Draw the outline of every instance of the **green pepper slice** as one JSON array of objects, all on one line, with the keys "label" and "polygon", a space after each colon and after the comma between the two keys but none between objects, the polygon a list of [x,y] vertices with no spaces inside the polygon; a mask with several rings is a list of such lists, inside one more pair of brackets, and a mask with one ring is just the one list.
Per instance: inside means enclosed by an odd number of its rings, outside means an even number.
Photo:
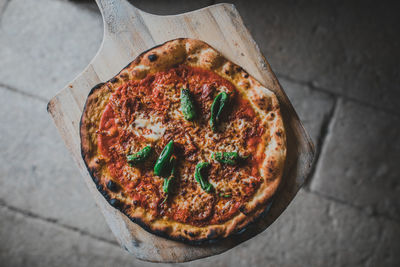
[{"label": "green pepper slice", "polygon": [[181,88],[181,110],[186,120],[191,121],[196,117],[196,113],[195,108],[189,89]]},{"label": "green pepper slice", "polygon": [[167,194],[169,193],[170,189],[171,182],[175,176],[175,163],[176,161],[174,157],[171,157],[170,162],[170,166],[172,166],[170,175],[169,176],[169,177],[164,179],[163,186],[163,191]]},{"label": "green pepper slice", "polygon": [[175,157],[171,157],[170,162],[170,166],[172,166],[170,175],[169,177],[164,179],[163,185],[162,189],[163,188],[164,193],[166,193],[166,195],[164,199],[161,203],[162,204],[166,202],[168,198],[170,191],[171,184],[173,179],[174,179],[175,175],[175,161],[176,163]]},{"label": "green pepper slice", "polygon": [[136,153],[130,154],[132,155],[127,155],[127,160],[130,165],[135,165],[143,162],[150,156],[152,149],[153,148],[149,145],[148,145]]},{"label": "green pepper slice", "polygon": [[211,108],[211,112],[210,125],[212,129],[212,131],[216,132],[217,130],[217,124],[219,123],[220,117],[222,113],[228,102],[229,98],[227,93],[225,92],[220,92],[215,98],[212,104]]},{"label": "green pepper slice", "polygon": [[213,152],[211,156],[212,156],[213,159],[221,163],[225,164],[232,165],[232,166],[237,164],[242,160],[246,159],[249,156],[245,157],[240,157],[238,153],[239,152]]},{"label": "green pepper slice", "polygon": [[168,177],[170,173],[169,171],[171,168],[170,163],[170,159],[173,152],[174,144],[173,140],[171,140],[164,148],[156,162],[155,166],[154,167],[154,171],[155,175],[161,176],[164,177]]},{"label": "green pepper slice", "polygon": [[213,190],[213,185],[208,182],[202,175],[202,170],[208,168],[210,165],[210,163],[206,162],[200,162],[202,163],[198,163],[195,168],[195,178],[196,180],[200,185],[203,190],[208,193]]}]

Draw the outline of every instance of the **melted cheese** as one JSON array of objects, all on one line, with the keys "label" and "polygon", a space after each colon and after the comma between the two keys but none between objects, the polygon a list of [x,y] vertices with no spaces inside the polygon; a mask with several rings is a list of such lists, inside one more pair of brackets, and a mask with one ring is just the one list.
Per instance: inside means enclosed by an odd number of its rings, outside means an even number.
[{"label": "melted cheese", "polygon": [[152,141],[156,141],[162,137],[166,129],[165,128],[161,122],[154,121],[154,120],[151,116],[149,119],[145,118],[142,114],[139,114],[136,118],[132,125],[131,129],[135,134],[143,136],[148,139]]},{"label": "melted cheese", "polygon": [[[121,169],[119,164],[115,169],[121,173],[120,183],[127,188],[128,195],[133,199],[137,199],[138,205],[155,213],[162,211],[159,215],[169,219],[196,225],[204,223],[220,223],[227,220],[233,216],[241,203],[246,201],[255,191],[259,179],[258,174],[253,174],[253,162],[250,161],[240,166],[226,166],[217,162],[210,157],[213,152],[224,152],[237,151],[241,156],[256,155],[257,138],[249,144],[250,136],[257,136],[259,122],[240,113],[241,105],[249,105],[244,101],[239,101],[231,111],[239,113],[230,119],[223,119],[218,126],[218,132],[213,132],[209,124],[210,110],[214,99],[218,92],[224,91],[230,94],[234,89],[232,85],[223,82],[209,74],[203,79],[192,74],[193,78],[184,77],[189,83],[193,98],[196,100],[196,109],[198,116],[195,121],[186,121],[181,111],[180,94],[180,89],[183,85],[181,79],[177,75],[184,75],[184,71],[172,71],[167,75],[163,75],[162,79],[157,76],[152,80],[143,84],[139,84],[137,89],[131,88],[125,98],[136,96],[141,103],[138,107],[131,105],[135,112],[123,114],[131,116],[129,120],[116,120],[123,133],[120,143],[112,148],[114,158],[125,164],[126,154],[137,152],[145,145],[150,145],[159,153],[171,139],[175,142],[178,159],[176,170],[177,175],[174,184],[174,191],[164,205],[157,205],[165,195],[162,189],[162,178],[154,176],[153,170],[150,166],[151,162],[144,167],[126,165]],[[210,193],[205,192],[195,178],[194,174],[195,166],[200,162],[210,162],[211,166],[205,178],[215,189]],[[114,104],[118,107],[130,107],[118,103]],[[214,91],[210,89],[210,85],[218,87]],[[117,110],[116,115],[120,112],[130,109]],[[141,92],[151,91],[143,96]]]}]

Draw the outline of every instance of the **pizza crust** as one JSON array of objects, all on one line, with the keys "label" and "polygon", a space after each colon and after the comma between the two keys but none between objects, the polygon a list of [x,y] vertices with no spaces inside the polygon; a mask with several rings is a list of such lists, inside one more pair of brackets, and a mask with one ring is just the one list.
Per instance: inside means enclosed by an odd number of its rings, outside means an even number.
[{"label": "pizza crust", "polygon": [[265,158],[259,171],[263,181],[251,200],[240,208],[240,212],[236,216],[222,224],[199,227],[162,218],[155,218],[141,207],[132,208],[130,203],[120,203],[116,207],[132,220],[140,225],[148,231],[161,236],[190,243],[198,243],[226,237],[241,230],[254,220],[266,209],[268,202],[276,191],[281,181],[286,155],[286,137],[278,100],[273,92],[264,87],[239,66],[228,60],[210,46],[202,41],[191,39],[175,39],[147,51],[140,55],[111,80],[97,85],[90,92],[85,105],[80,124],[81,150],[84,161],[97,187],[108,201],[114,198],[121,198],[120,193],[115,193],[105,188],[101,181],[106,180],[109,174],[98,150],[97,141],[97,132],[102,114],[113,91],[126,81],[133,80],[140,80],[147,75],[171,68],[182,63],[191,66],[211,70],[232,83],[238,91],[246,95],[253,108],[269,129],[262,137],[262,145],[258,147],[257,153],[265,153]]}]

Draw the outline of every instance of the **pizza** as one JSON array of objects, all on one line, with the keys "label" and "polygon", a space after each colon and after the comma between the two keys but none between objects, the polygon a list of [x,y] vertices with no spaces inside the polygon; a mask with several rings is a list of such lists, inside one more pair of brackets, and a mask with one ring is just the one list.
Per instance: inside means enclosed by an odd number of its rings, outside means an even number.
[{"label": "pizza", "polygon": [[274,93],[263,86],[239,66],[233,63],[203,41],[191,39],[175,39],[167,42],[141,54],[113,78],[94,87],[88,96],[81,119],[80,130],[82,157],[98,189],[110,204],[148,231],[161,236],[190,243],[197,243],[224,238],[243,229],[263,213],[280,184],[286,155],[286,137],[278,100]]}]

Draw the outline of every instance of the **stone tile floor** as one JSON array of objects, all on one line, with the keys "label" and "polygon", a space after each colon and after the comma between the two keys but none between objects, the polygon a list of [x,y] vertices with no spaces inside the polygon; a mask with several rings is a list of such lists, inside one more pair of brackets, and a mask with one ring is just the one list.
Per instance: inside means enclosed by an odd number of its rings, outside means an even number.
[{"label": "stone tile floor", "polygon": [[[314,171],[307,185],[283,214],[268,230],[249,241],[221,255],[180,265],[213,266],[400,266],[400,234],[400,113],[399,109],[400,55],[400,17],[394,4],[379,4],[374,1],[337,1],[328,3],[317,1],[233,1],[272,66],[317,146],[317,158]],[[46,112],[47,101],[82,70],[96,53],[102,39],[102,21],[96,5],[91,1],[41,0],[0,0],[0,170],[0,266],[152,266],[157,264],[140,262],[120,249],[96,206]],[[173,14],[207,6],[215,1],[149,1],[133,1],[137,7],[155,14]]]}]

